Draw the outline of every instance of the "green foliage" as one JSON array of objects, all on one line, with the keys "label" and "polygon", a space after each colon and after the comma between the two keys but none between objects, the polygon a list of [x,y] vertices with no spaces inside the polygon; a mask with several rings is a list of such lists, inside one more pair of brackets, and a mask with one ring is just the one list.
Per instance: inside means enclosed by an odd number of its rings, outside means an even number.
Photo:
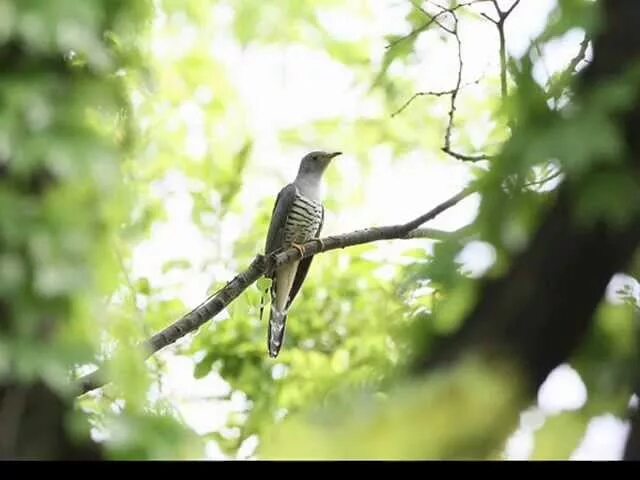
[{"label": "green foliage", "polygon": [[547,419],[542,427],[536,432],[535,447],[532,457],[533,460],[567,460],[577,447],[585,432],[589,418],[582,412],[564,412]]},{"label": "green foliage", "polygon": [[[314,260],[314,273],[305,284],[304,296],[291,310],[284,350],[275,362],[266,356],[266,317],[260,322],[258,315],[258,292],[249,290],[231,306],[229,318],[215,323],[215,328],[202,331],[191,347],[192,352],[208,352],[195,366],[194,375],[203,377],[213,370],[227,380],[232,388],[244,393],[251,405],[244,422],[228,425],[239,429],[240,436],[226,440],[224,446],[230,454],[236,451],[243,440],[254,434],[259,434],[284,412],[294,412],[312,402],[324,402],[345,388],[357,390],[383,389],[389,375],[400,368],[399,362],[410,346],[395,333],[411,320],[403,319],[402,304],[394,299],[384,284],[372,275],[378,265],[348,254],[340,254],[333,257],[320,257]],[[364,297],[357,293],[366,288],[368,295]]]},{"label": "green foliage", "polygon": [[[120,113],[127,105],[125,82],[115,71],[129,68],[133,61],[132,48],[114,49],[113,40],[130,35],[129,29],[150,11],[143,1],[134,7],[108,2],[83,3],[79,6],[70,1],[36,2],[5,2],[1,4],[4,12],[2,46],[3,75],[0,84],[0,137],[2,145],[2,170],[0,188],[0,200],[3,299],[6,312],[2,337],[3,355],[11,359],[1,373],[3,378],[17,377],[28,381],[39,376],[58,387],[66,382],[65,367],[86,361],[96,337],[84,323],[87,316],[100,317],[100,296],[113,288],[114,265],[108,242],[125,217],[117,215],[127,208],[117,200],[123,190],[118,169],[128,153],[132,126]],[[115,21],[126,16],[127,22]]]},{"label": "green foliage", "polygon": [[[508,433],[511,425],[496,418],[492,415],[509,415],[518,411],[520,399],[520,387],[515,380],[517,376],[496,365],[491,368],[484,367],[469,359],[453,371],[444,371],[424,382],[415,382],[410,386],[397,389],[391,397],[366,398],[350,397],[349,401],[293,419],[266,436],[262,454],[265,458],[278,459],[451,459],[490,458]],[[489,427],[501,424],[500,430]]]}]

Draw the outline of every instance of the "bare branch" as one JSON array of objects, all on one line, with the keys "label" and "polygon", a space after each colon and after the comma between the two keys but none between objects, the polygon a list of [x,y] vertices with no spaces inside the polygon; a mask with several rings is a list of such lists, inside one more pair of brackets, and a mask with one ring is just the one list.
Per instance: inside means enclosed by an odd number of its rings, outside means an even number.
[{"label": "bare branch", "polygon": [[[392,118],[404,111],[414,100],[420,96],[450,96],[450,106],[448,116],[448,121],[444,138],[444,145],[441,150],[445,153],[458,160],[472,162],[491,159],[491,157],[485,154],[469,155],[456,152],[451,148],[451,138],[454,124],[454,120],[456,109],[456,101],[461,88],[463,88],[462,81],[463,70],[462,45],[458,30],[458,18],[454,10],[463,4],[459,4],[453,8],[447,9],[434,3],[437,6],[442,9],[437,15],[447,12],[451,14],[454,21],[453,29],[444,29],[453,36],[456,41],[458,66],[455,87],[449,90],[434,92],[420,92],[416,93],[395,112],[391,116]],[[478,83],[479,79],[469,84]],[[472,2],[464,5],[467,5],[478,2]]]},{"label": "bare branch", "polygon": [[[327,251],[384,240],[418,238],[418,233],[414,237],[411,232],[422,225],[458,203],[475,192],[475,188],[468,187],[414,220],[404,224],[369,228],[340,235],[326,237],[320,240],[313,240],[303,244],[304,256],[295,247],[271,256],[257,255],[246,270],[235,277],[222,288],[177,321],[141,344],[141,348],[145,351],[147,358],[191,332],[196,330],[219,313],[263,275],[269,274],[282,265]],[[89,392],[105,384],[102,371],[99,369],[79,379],[80,395]]]},{"label": "bare branch", "polygon": [[503,18],[505,18],[506,19],[512,12],[520,2],[522,0],[515,0],[514,2],[509,9],[506,10],[503,14]]},{"label": "bare branch", "polygon": [[435,15],[432,15],[423,8],[417,4],[414,0],[411,0],[414,7],[421,11],[423,14],[429,18],[429,22],[431,23],[435,22],[438,26],[449,33],[453,33],[452,30],[447,27],[438,20],[438,17],[446,13],[451,13],[451,10],[445,8],[443,9]]},{"label": "bare branch", "polygon": [[493,23],[496,24],[500,21],[493,18],[487,14],[483,12],[481,12],[480,15],[488,20]]},{"label": "bare branch", "polygon": [[434,23],[436,23],[442,27],[442,26],[438,21],[438,17],[444,14],[446,12],[441,12],[429,18],[431,19],[425,23],[418,28],[413,30],[407,35],[399,38],[389,43],[385,48],[390,49],[394,47],[398,44],[415,36],[421,33]]},{"label": "bare branch", "polygon": [[445,133],[444,145],[441,150],[457,160],[474,162],[484,160],[488,160],[490,157],[484,154],[474,155],[468,155],[459,153],[452,150],[451,145],[451,137],[454,124],[454,118],[456,110],[456,102],[461,86],[463,69],[462,44],[458,30],[458,18],[453,12],[454,24],[453,35],[456,41],[458,66],[455,88],[452,91],[450,98],[450,107],[448,115],[448,122]]},{"label": "bare branch", "polygon": [[498,29],[499,39],[500,70],[501,97],[504,101],[508,95],[507,74],[506,44],[506,40],[504,30],[504,19],[500,19],[502,20],[496,24]]},{"label": "bare branch", "polygon": [[454,231],[446,231],[425,227],[416,228],[408,233],[404,238],[409,239],[426,238],[440,241],[461,239],[470,235],[470,229],[471,225],[466,226]]},{"label": "bare branch", "polygon": [[506,41],[504,29],[504,24],[509,16],[520,2],[520,0],[515,0],[513,4],[506,10],[501,10],[497,0],[491,0],[495,10],[498,15],[498,20],[496,20],[486,14],[481,13],[482,16],[495,24],[498,31],[499,39],[500,70],[501,90],[501,95],[504,101],[508,93],[507,86],[506,46]]},{"label": "bare branch", "polygon": [[502,11],[500,7],[497,1],[498,0],[490,0],[493,5],[495,10],[499,17],[499,21],[504,21],[511,13],[514,9],[520,2],[520,0],[515,0],[513,4],[506,10]]},{"label": "bare branch", "polygon": [[570,62],[560,75],[550,82],[548,88],[550,98],[556,99],[560,96],[569,79],[574,75],[579,64],[585,59],[590,40],[586,34],[580,44],[579,50],[574,58]]},{"label": "bare branch", "polygon": [[392,118],[401,113],[417,98],[421,96],[431,96],[438,97],[453,94],[454,90],[449,90],[445,91],[433,92],[435,91],[417,92],[409,99],[397,110],[391,115]]},{"label": "bare branch", "polygon": [[[440,91],[425,91],[416,93],[410,98],[397,110],[391,115],[392,118],[401,113],[417,98],[423,96],[428,96],[439,97],[449,95],[453,95],[455,92],[455,88],[450,90]],[[480,82],[481,78],[475,80],[467,83],[461,86],[460,89],[464,89],[466,87]]]},{"label": "bare branch", "polygon": [[458,70],[457,72],[456,85],[450,98],[450,102],[449,119],[445,135],[445,143],[443,149],[445,151],[450,150],[450,144],[451,136],[454,120],[454,116],[456,109],[456,100],[461,83],[463,66],[462,53],[462,47],[461,40],[458,33],[458,22],[457,17],[454,13],[454,36],[456,40],[457,48]]},{"label": "bare branch", "polygon": [[557,178],[558,177],[563,173],[559,169],[555,171],[546,176],[541,179],[532,181],[524,184],[525,189],[526,188],[534,186],[541,186],[553,179]]},{"label": "bare branch", "polygon": [[387,49],[393,48],[394,46],[419,34],[426,30],[429,26],[435,23],[442,28],[450,33],[452,33],[449,29],[443,26],[437,19],[447,13],[452,13],[461,8],[490,1],[492,0],[471,0],[471,1],[459,3],[452,7],[448,8],[440,7],[441,11],[433,15],[429,14],[426,10],[412,2],[415,8],[419,9],[424,14],[429,17],[429,20],[419,27],[413,30],[405,36],[397,39],[387,45]]},{"label": "bare branch", "polygon": [[448,147],[444,146],[441,150],[445,153],[454,158],[458,160],[469,162],[476,162],[485,160],[489,160],[494,157],[486,154],[468,155],[464,154],[454,151]]},{"label": "bare branch", "polygon": [[585,58],[588,47],[590,40],[586,34],[581,42],[579,50],[575,57],[571,61],[565,71],[571,73],[575,73],[577,67],[580,62]]}]

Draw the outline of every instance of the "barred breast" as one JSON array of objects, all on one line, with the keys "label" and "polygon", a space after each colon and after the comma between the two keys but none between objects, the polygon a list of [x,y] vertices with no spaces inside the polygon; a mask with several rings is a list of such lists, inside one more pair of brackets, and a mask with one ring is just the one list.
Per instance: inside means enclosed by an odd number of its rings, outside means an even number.
[{"label": "barred breast", "polygon": [[316,236],[322,221],[323,212],[323,208],[320,203],[298,194],[294,200],[287,216],[284,229],[284,243],[288,246],[292,243],[300,244],[305,242]]}]

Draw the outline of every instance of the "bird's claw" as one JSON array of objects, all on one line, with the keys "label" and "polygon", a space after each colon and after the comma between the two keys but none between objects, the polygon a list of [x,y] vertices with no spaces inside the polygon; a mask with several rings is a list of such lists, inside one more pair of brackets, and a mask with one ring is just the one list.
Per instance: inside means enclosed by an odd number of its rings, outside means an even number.
[{"label": "bird's claw", "polygon": [[304,255],[305,251],[303,246],[295,243],[291,243],[293,244],[291,246],[297,250],[300,254],[301,259]]}]

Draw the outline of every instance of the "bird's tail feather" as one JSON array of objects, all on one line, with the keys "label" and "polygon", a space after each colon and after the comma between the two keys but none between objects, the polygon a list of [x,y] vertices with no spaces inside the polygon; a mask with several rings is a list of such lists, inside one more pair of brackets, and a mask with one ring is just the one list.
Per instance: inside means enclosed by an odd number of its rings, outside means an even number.
[{"label": "bird's tail feather", "polygon": [[286,326],[286,322],[288,313],[287,311],[279,311],[272,305],[268,331],[268,348],[270,357],[274,358],[278,355],[283,343]]}]

